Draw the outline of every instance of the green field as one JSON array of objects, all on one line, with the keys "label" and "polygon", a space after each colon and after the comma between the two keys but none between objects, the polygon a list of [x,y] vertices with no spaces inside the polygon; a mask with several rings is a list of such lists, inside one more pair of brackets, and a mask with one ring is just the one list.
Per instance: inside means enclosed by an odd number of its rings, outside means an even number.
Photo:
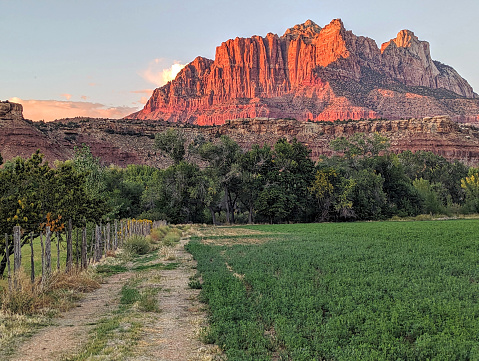
[{"label": "green field", "polygon": [[[202,335],[206,341],[218,344],[232,360],[479,360],[479,220],[457,220],[452,221],[348,223],[279,225],[242,227],[244,235],[202,236],[190,242],[188,249],[198,262],[198,274],[203,280],[201,298],[210,305],[209,327]],[[251,236],[247,232],[265,232]]]}]

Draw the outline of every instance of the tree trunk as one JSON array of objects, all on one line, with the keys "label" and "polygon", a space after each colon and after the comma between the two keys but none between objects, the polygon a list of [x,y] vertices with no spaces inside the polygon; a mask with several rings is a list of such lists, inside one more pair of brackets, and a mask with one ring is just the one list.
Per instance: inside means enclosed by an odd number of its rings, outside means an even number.
[{"label": "tree trunk", "polygon": [[252,218],[253,212],[253,206],[251,203],[249,207],[248,223],[248,224],[252,224],[253,222],[253,216]]},{"label": "tree trunk", "polygon": [[225,193],[225,197],[226,215],[226,220],[228,224],[231,223],[230,217],[230,213],[229,194],[228,189],[225,185],[224,189]]},{"label": "tree trunk", "polygon": [[214,210],[213,207],[208,207],[209,211],[210,210],[212,218],[212,222],[215,227],[217,225],[216,220],[216,215]]}]

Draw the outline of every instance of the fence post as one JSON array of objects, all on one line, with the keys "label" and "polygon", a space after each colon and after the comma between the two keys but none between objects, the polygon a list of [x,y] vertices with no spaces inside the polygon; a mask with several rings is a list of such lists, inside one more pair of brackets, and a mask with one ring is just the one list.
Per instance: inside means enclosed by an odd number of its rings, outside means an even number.
[{"label": "fence post", "polygon": [[72,233],[72,222],[71,217],[68,222],[68,226],[66,239],[67,245],[66,268],[67,273],[71,272],[72,268],[73,260],[73,254]]},{"label": "fence post", "polygon": [[43,235],[41,230],[39,234],[40,239],[41,251],[42,269],[42,275],[41,279],[43,283],[43,281],[45,276],[45,252],[44,250]]},{"label": "fence post", "polygon": [[82,237],[81,256],[81,269],[85,270],[86,268],[87,270],[87,230],[86,225],[82,230]]},{"label": "fence post", "polygon": [[45,253],[45,277],[48,278],[51,274],[52,269],[51,268],[51,233],[50,228],[48,225],[46,228]]},{"label": "fence post", "polygon": [[11,275],[10,258],[9,246],[10,248],[9,241],[9,237],[7,233],[5,233],[6,254],[7,262],[7,274],[9,291],[11,291]]},{"label": "fence post", "polygon": [[76,245],[75,260],[75,264],[77,269],[78,269],[79,263],[80,253],[79,236],[79,229],[77,226],[76,231]]},{"label": "fence post", "polygon": [[106,230],[107,246],[107,250],[109,251],[113,249],[111,242],[111,227],[110,223],[107,223]]},{"label": "fence post", "polygon": [[60,270],[60,232],[58,231],[56,231],[57,245],[57,270]]},{"label": "fence post", "polygon": [[107,238],[106,225],[101,227],[102,235],[102,246],[103,244],[102,251],[102,256],[105,255],[106,255],[108,249]]},{"label": "fence post", "polygon": [[114,226],[114,248],[115,252],[118,247],[118,221],[119,220],[115,219]]},{"label": "fence post", "polygon": [[30,239],[31,257],[31,283],[33,284],[35,280],[35,275],[34,258],[33,240],[33,232],[31,232],[30,235]]},{"label": "fence post", "polygon": [[21,239],[20,228],[19,226],[15,226],[13,230],[14,232],[14,288],[17,289],[18,283],[18,274],[20,270],[21,264]]},{"label": "fence post", "polygon": [[101,245],[101,226],[96,225],[96,232],[95,253],[95,262],[98,262],[101,258],[102,254]]}]

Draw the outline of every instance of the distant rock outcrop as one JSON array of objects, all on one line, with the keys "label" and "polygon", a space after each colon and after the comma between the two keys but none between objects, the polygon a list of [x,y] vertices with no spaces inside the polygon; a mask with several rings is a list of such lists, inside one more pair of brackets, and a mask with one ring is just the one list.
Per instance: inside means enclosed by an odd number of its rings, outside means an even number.
[{"label": "distant rock outcrop", "polygon": [[0,101],[0,120],[22,119],[23,119],[23,108],[21,104],[16,103],[12,103],[8,101]]},{"label": "distant rock outcrop", "polygon": [[280,118],[290,117],[299,120],[323,120],[385,118],[390,119],[433,116],[445,113],[454,119],[479,117],[479,100],[470,85],[452,68],[431,59],[429,43],[420,40],[409,30],[401,30],[396,37],[378,48],[375,41],[367,37],[357,36],[345,29],[341,20],[337,19],[322,28],[310,20],[286,30],[283,36],[270,33],[263,37],[259,36],[231,39],[217,47],[214,61],[199,56],[181,71],[174,80],[155,91],[143,109],[128,116],[127,119],[162,119],[172,122],[182,122],[203,125],[223,124],[228,119],[261,117]]},{"label": "distant rock outcrop", "polygon": [[24,120],[23,115],[23,108],[21,104],[13,103],[6,101],[0,103],[0,152],[5,161],[18,156],[29,158],[39,148],[45,155],[47,159],[53,160],[57,159],[64,160],[68,158],[68,156],[61,147],[36,128],[30,121]]}]

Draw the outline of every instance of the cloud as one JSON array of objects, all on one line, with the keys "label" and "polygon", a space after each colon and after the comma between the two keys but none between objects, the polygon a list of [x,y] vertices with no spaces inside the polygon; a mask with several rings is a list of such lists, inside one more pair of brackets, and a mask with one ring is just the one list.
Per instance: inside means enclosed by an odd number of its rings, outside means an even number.
[{"label": "cloud", "polygon": [[89,98],[85,95],[82,95],[80,98],[84,101],[85,101]]},{"label": "cloud", "polygon": [[111,118],[109,119],[121,118],[138,110],[138,107],[128,107],[124,106],[116,107],[109,107],[99,103],[68,101],[46,100],[25,100],[16,97],[9,99],[9,101],[22,104],[24,118],[32,120],[40,120],[51,121],[56,119],[78,117],[76,116],[99,118]]},{"label": "cloud", "polygon": [[62,94],[60,95],[68,100],[70,100],[72,96],[71,94],[65,93],[66,94]]},{"label": "cloud", "polygon": [[164,59],[158,58],[149,63],[148,67],[144,70],[139,72],[140,76],[147,81],[156,85],[157,86],[161,86],[174,79],[176,76],[186,65],[176,62],[170,66],[167,65],[168,62]]}]

